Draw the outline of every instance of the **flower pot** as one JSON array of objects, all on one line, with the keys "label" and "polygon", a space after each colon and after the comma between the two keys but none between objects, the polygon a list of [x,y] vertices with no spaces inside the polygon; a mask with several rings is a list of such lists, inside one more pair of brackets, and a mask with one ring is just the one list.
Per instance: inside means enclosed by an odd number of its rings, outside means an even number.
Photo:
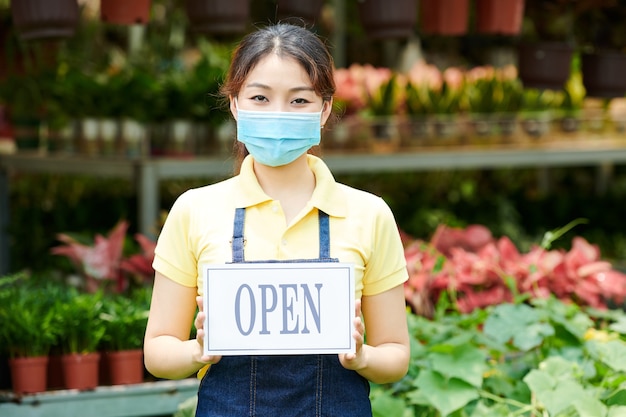
[{"label": "flower pot", "polygon": [[109,381],[112,385],[132,384],[141,383],[143,380],[144,372],[143,353],[142,349],[135,349],[133,350],[111,351],[105,353],[105,360],[108,371]]},{"label": "flower pot", "polygon": [[467,32],[469,17],[469,0],[420,0],[420,21],[422,32],[426,34],[452,36],[463,35]]},{"label": "flower pot", "polygon": [[24,40],[31,40],[53,38],[64,38],[73,36],[79,21],[80,16],[77,0],[12,0],[10,4],[14,24],[20,36]]},{"label": "flower pot", "polygon": [[400,129],[400,122],[397,118],[392,116],[386,117],[377,117],[370,120],[370,134],[369,149],[374,153],[391,153],[397,150],[401,142]]},{"label": "flower pot", "polygon": [[94,352],[95,353],[75,354],[66,354],[62,355],[62,362],[65,388],[70,389],[85,390],[92,389],[98,386],[100,353]]},{"label": "flower pot", "polygon": [[417,18],[417,4],[416,0],[397,0],[391,8],[386,0],[363,0],[358,3],[358,10],[361,22],[367,36],[373,39],[381,39],[408,38],[413,34],[416,28]]},{"label": "flower pot", "polygon": [[516,35],[520,33],[521,28],[524,15],[524,0],[476,0],[476,30],[480,33],[508,35]]},{"label": "flower pot", "polygon": [[586,95],[590,97],[610,98],[623,97],[626,93],[626,54],[618,51],[601,51],[592,53],[583,53],[581,58],[582,81],[586,91]]},{"label": "flower pot", "polygon": [[107,23],[124,25],[139,24],[146,24],[149,20],[150,14],[151,0],[134,0],[130,1],[126,0],[100,0],[100,16],[102,21]]},{"label": "flower pot", "polygon": [[9,363],[11,375],[13,391],[18,394],[34,393],[46,391],[47,383],[47,376],[48,356],[39,356],[35,357],[22,357],[9,359]]},{"label": "flower pot", "polygon": [[315,24],[320,14],[323,3],[323,0],[311,0],[307,1],[295,0],[277,0],[277,16],[279,21],[298,23],[304,21],[307,25],[311,26]]},{"label": "flower pot", "polygon": [[241,34],[245,31],[248,24],[250,12],[250,0],[186,0],[185,5],[186,11],[191,27],[194,31],[208,34],[227,35]]},{"label": "flower pot", "polygon": [[550,89],[559,90],[563,88],[570,76],[573,49],[569,44],[562,42],[539,42],[535,43],[524,43],[519,45],[518,52],[518,73],[520,79],[526,88]]}]

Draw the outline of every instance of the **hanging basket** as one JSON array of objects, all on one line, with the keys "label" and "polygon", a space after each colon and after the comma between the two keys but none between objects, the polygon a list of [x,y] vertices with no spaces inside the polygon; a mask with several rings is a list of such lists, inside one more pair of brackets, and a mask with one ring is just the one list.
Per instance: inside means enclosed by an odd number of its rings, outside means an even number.
[{"label": "hanging basket", "polygon": [[415,31],[417,20],[417,0],[397,0],[392,8],[387,0],[360,0],[358,3],[359,16],[364,29],[367,36],[373,39],[409,38]]},{"label": "hanging basket", "polygon": [[519,45],[518,52],[518,71],[519,77],[525,87],[529,88],[548,89],[559,90],[563,88],[570,76],[573,51],[573,47],[566,43],[562,42],[538,42],[534,43],[526,43]]},{"label": "hanging basket", "polygon": [[581,59],[582,81],[586,91],[586,95],[590,97],[611,98],[622,97],[626,96],[626,54],[616,51],[599,51],[592,53],[586,53],[582,54]]},{"label": "hanging basket", "polygon": [[80,16],[78,4],[76,0],[14,0],[10,1],[12,17],[16,29],[21,39],[26,40],[32,40],[56,38],[66,38],[74,35],[79,21]]},{"label": "hanging basket", "polygon": [[150,16],[151,0],[100,0],[100,16],[102,21],[111,24],[127,25],[136,24],[144,24],[148,23]]},{"label": "hanging basket", "polygon": [[307,1],[295,0],[277,0],[277,18],[279,21],[297,24],[303,22],[309,26],[315,25],[320,14],[323,3],[323,0],[311,0]]},{"label": "hanging basket", "polygon": [[477,32],[486,34],[515,35],[520,34],[524,13],[525,0],[476,0],[476,28]]},{"label": "hanging basket", "polygon": [[249,0],[186,0],[185,5],[186,11],[192,30],[202,33],[218,35],[234,35],[244,33],[249,22],[250,10],[250,5]]},{"label": "hanging basket", "polygon": [[420,23],[422,32],[426,34],[452,36],[463,35],[467,33],[469,16],[469,0],[420,0]]}]

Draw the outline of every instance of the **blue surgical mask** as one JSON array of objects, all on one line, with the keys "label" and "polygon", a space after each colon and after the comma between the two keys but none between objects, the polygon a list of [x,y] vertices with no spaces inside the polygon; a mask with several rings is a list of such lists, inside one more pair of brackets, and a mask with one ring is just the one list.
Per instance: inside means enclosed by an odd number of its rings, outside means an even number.
[{"label": "blue surgical mask", "polygon": [[240,110],[237,106],[237,139],[244,144],[249,152],[255,160],[262,164],[274,167],[289,164],[309,150],[312,146],[319,145],[321,137],[321,111],[313,113],[307,112],[281,112]]}]

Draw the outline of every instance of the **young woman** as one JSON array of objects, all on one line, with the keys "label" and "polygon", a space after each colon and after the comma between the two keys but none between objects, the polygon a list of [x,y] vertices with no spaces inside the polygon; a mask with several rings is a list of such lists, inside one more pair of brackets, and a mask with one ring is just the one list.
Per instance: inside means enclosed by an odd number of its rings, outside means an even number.
[{"label": "young woman", "polygon": [[[334,86],[332,58],[321,39],[304,28],[285,24],[276,24],[247,35],[234,52],[231,65],[221,92],[229,100],[231,113],[237,122],[237,140],[243,157],[238,174],[230,179],[183,193],[173,205],[159,237],[154,262],[156,273],[150,314],[145,339],[145,364],[153,375],[164,378],[183,378],[197,372],[202,377],[198,397],[197,416],[320,416],[363,417],[371,415],[368,381],[383,383],[399,380],[406,374],[410,355],[403,287],[407,275],[402,246],[393,214],[381,198],[336,182],[324,162],[307,151],[320,143],[321,130],[331,115]],[[332,355],[203,356],[204,324],[202,276],[201,265],[253,261],[286,261],[295,259],[309,261],[345,262],[354,264],[356,286],[354,327],[355,353]],[[192,322],[197,327],[197,338],[189,340]]]}]

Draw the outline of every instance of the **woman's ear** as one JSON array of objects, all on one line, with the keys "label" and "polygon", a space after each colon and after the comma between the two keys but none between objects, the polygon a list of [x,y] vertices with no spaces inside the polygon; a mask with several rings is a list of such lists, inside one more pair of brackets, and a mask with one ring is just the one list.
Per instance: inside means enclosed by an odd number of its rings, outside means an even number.
[{"label": "woman's ear", "polygon": [[236,121],[237,119],[237,111],[236,98],[237,97],[229,96],[229,103],[230,111],[233,116]]},{"label": "woman's ear", "polygon": [[323,105],[323,107],[321,117],[321,123],[322,127],[325,125],[332,112],[333,102],[332,98],[329,100],[324,100]]}]

